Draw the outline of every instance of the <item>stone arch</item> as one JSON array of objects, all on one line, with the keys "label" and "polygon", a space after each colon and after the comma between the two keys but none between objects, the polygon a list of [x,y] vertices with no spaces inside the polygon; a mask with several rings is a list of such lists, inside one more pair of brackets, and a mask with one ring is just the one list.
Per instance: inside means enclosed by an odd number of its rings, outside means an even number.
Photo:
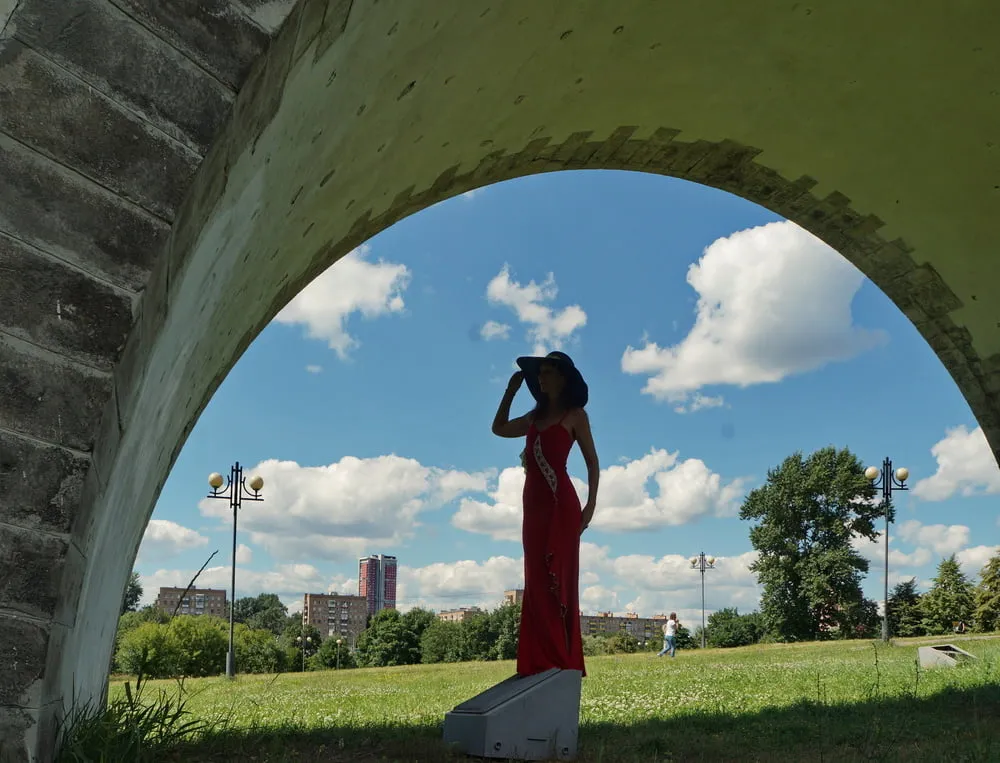
[{"label": "stone arch", "polygon": [[[828,242],[876,282],[919,329],[954,377],[995,449],[1000,454],[1000,324],[987,296],[1000,288],[1000,272],[981,269],[995,246],[1000,156],[987,138],[1000,117],[996,63],[974,41],[1000,39],[1000,20],[986,1],[948,9],[875,8],[860,0],[814,10],[797,4],[711,2],[676,6],[637,0],[579,2],[557,14],[529,0],[416,3],[388,0],[300,0],[266,53],[254,66],[173,221],[170,235],[143,292],[97,431],[80,503],[67,538],[42,542],[27,567],[49,564],[43,601],[30,613],[0,614],[0,632],[18,640],[21,660],[0,685],[0,731],[24,737],[24,756],[47,758],[55,720],[68,705],[101,696],[121,593],[155,500],[175,457],[212,393],[258,332],[308,282],[346,253],[392,223],[450,196],[498,181],[540,172],[590,168],[623,169],[671,175],[731,191],[796,222]],[[926,78],[935,67],[962,79],[961,93],[947,77]],[[914,50],[922,51],[919,70],[904,63]]]}]

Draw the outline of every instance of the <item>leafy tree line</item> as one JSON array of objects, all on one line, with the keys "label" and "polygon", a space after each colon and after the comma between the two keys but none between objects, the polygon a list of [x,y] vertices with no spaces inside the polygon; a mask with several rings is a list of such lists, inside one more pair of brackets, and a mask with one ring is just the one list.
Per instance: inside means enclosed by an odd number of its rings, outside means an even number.
[{"label": "leafy tree line", "polygon": [[[791,641],[874,637],[880,632],[881,620],[876,602],[864,597],[861,586],[870,564],[855,548],[855,541],[874,541],[880,536],[876,524],[888,511],[890,523],[894,518],[893,507],[881,505],[859,459],[847,449],[826,447],[806,457],[797,452],[768,472],[765,484],[749,492],[741,508],[740,518],[752,522],[749,540],[759,555],[751,567],[763,589],[760,612],[741,616],[734,610],[721,610],[709,618],[708,641],[712,646],[737,646],[764,640]],[[951,633],[955,621],[980,631],[1000,630],[1000,553],[984,567],[978,586],[965,577],[954,555],[941,561],[932,588],[923,595],[917,592],[915,579],[895,585],[888,606],[891,635],[903,636]]]},{"label": "leafy tree line", "polygon": [[[826,447],[807,456],[797,452],[769,471],[765,484],[748,493],[739,516],[752,524],[748,535],[758,557],[750,567],[762,588],[761,611],[741,614],[735,609],[718,610],[708,618],[707,643],[714,647],[736,647],[767,641],[794,641],[875,637],[881,628],[877,604],[863,595],[862,584],[870,563],[856,550],[856,541],[878,539],[877,523],[888,509],[891,522],[894,511],[881,505],[859,459],[848,450]],[[404,613],[386,609],[371,617],[354,650],[323,637],[311,626],[302,627],[300,613],[289,613],[276,594],[240,598],[234,605],[236,659],[240,672],[274,672],[329,668],[338,665],[342,668],[483,660],[507,660],[516,657],[520,605],[505,604],[459,623],[441,621],[432,611],[416,608]],[[210,616],[170,618],[152,607],[136,610],[143,591],[134,572],[124,595],[112,669],[155,676],[216,674],[224,671],[228,641],[227,622]],[[950,633],[956,621],[982,633],[1000,630],[1000,552],[983,569],[976,585],[965,576],[953,554],[940,562],[932,588],[921,595],[913,579],[896,584],[889,599],[890,632],[899,637]],[[658,636],[643,644],[627,633],[583,638],[586,655],[659,650]],[[679,649],[700,644],[700,627],[692,635],[683,627],[678,633]]]}]

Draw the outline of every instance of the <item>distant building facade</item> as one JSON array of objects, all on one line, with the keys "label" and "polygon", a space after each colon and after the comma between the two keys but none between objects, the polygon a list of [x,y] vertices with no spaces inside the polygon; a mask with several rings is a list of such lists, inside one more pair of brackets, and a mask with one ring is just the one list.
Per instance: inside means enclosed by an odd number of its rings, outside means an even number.
[{"label": "distant building facade", "polygon": [[585,635],[607,636],[619,633],[628,633],[641,642],[662,637],[662,625],[667,619],[666,615],[661,614],[646,618],[640,617],[634,613],[626,613],[617,617],[612,611],[598,613],[594,615],[580,615],[581,634]]},{"label": "distant building facade", "polygon": [[206,614],[224,618],[228,618],[228,612],[227,591],[219,589],[200,589],[193,587],[189,589],[172,587],[160,587],[155,603],[156,608],[169,614],[173,614],[176,609],[177,614],[194,615]]},{"label": "distant building facade", "polygon": [[372,615],[383,609],[396,609],[397,560],[395,556],[379,554],[362,557],[359,561],[359,595],[367,601],[367,613]]},{"label": "distant building facade", "polygon": [[457,609],[442,611],[438,613],[438,618],[443,621],[450,622],[463,622],[473,617],[487,614],[483,610],[478,607],[462,607]]},{"label": "distant building facade", "polygon": [[523,604],[524,589],[512,589],[504,592],[504,600],[505,604]]},{"label": "distant building facade", "polygon": [[358,637],[366,626],[368,610],[366,598],[362,596],[342,594],[332,592],[328,594],[305,594],[302,615],[303,625],[311,625],[325,638],[342,638],[350,648],[354,648]]}]

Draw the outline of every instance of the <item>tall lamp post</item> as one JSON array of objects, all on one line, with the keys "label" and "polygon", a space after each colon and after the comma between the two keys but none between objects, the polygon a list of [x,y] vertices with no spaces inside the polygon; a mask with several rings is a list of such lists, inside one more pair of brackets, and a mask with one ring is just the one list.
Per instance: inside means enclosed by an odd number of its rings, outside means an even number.
[{"label": "tall lamp post", "polygon": [[265,481],[259,476],[253,476],[248,483],[243,474],[243,469],[238,461],[231,468],[230,476],[226,479],[219,473],[213,473],[207,478],[212,491],[207,497],[219,499],[228,499],[233,513],[233,536],[231,582],[231,598],[229,614],[229,645],[226,664],[226,674],[229,679],[235,678],[234,631],[235,587],[236,556],[237,550],[237,517],[243,500],[262,501],[263,497],[259,494]]},{"label": "tall lamp post", "polygon": [[300,647],[302,654],[302,672],[306,672],[306,667],[307,649],[312,646],[313,641],[311,636],[307,636],[304,641],[301,635],[295,638]]},{"label": "tall lamp post", "polygon": [[889,458],[885,458],[881,470],[875,466],[870,466],[865,470],[864,474],[877,490],[881,488],[885,523],[884,585],[884,593],[881,641],[888,642],[890,637],[888,613],[889,535],[890,511],[892,496],[892,492],[896,490],[909,490],[905,483],[910,474],[907,468],[901,467],[893,471],[893,464]]},{"label": "tall lamp post", "polygon": [[690,562],[691,568],[700,571],[701,575],[702,611],[702,624],[701,647],[706,648],[707,641],[706,640],[705,603],[705,574],[706,570],[715,569],[715,557],[705,557],[704,551],[696,557],[691,557]]},{"label": "tall lamp post", "polygon": [[341,646],[343,642],[343,638],[337,638],[336,642],[337,646],[337,652],[336,669],[339,670],[340,668],[340,664]]}]

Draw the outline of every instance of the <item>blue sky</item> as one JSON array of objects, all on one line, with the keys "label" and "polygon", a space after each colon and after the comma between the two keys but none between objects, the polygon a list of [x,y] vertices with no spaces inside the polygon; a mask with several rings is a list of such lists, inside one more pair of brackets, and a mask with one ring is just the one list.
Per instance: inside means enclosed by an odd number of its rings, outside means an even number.
[{"label": "blue sky", "polygon": [[[246,503],[240,519],[237,596],[274,591],[295,611],[304,592],[356,591],[357,556],[370,553],[396,554],[400,565],[399,607],[494,606],[506,589],[520,584],[518,441],[494,438],[488,428],[517,355],[560,348],[572,355],[591,386],[590,416],[604,471],[597,514],[581,548],[581,601],[584,612],[636,610],[643,617],[671,609],[692,620],[700,606],[699,579],[684,560],[702,550],[719,558],[719,568],[708,575],[707,607],[755,608],[759,592],[746,566],[752,558],[747,525],[736,517],[742,497],[789,454],[832,444],[849,447],[869,464],[888,456],[911,471],[911,492],[897,497],[898,523],[891,532],[891,583],[904,576],[927,582],[941,556],[955,551],[973,576],[997,546],[1000,473],[965,401],[947,372],[913,326],[875,286],[822,242],[763,209],[731,195],[682,181],[633,173],[589,171],[543,175],[492,186],[445,202],[394,225],[330,269],[299,295],[255,341],[216,393],[186,444],[162,492],[136,563],[151,601],[159,585],[184,585],[215,549],[219,551],[198,584],[228,587],[231,523],[226,502],[204,500],[207,475],[239,460],[266,479],[264,503]],[[881,565],[874,564],[865,589],[876,598],[882,586]],[[575,477],[586,478],[578,451],[569,462]],[[526,390],[515,400],[515,412],[530,406]],[[881,549],[865,543],[861,552],[880,560]]]}]

